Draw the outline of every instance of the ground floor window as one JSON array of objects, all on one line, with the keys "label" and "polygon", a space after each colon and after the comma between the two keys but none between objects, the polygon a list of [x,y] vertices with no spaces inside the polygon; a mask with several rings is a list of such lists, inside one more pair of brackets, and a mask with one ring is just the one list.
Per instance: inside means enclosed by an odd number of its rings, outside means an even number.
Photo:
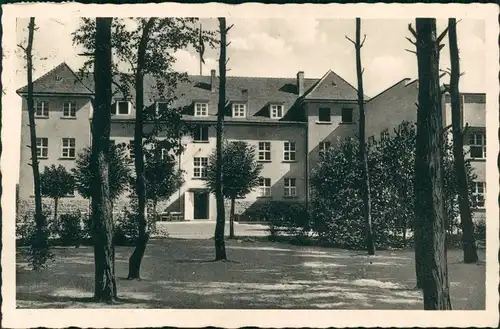
[{"label": "ground floor window", "polygon": [[294,197],[297,195],[296,192],[296,179],[294,178],[285,178],[284,181],[285,182],[284,195],[286,197]]}]

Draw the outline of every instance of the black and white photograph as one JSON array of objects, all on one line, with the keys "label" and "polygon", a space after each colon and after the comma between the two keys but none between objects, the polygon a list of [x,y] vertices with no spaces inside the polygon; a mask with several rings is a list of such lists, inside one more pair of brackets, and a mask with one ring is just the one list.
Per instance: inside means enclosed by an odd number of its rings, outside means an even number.
[{"label": "black and white photograph", "polygon": [[2,141],[3,325],[13,328],[34,326],[57,327],[217,326],[224,327],[257,326],[495,326],[498,322],[498,168],[498,7],[491,5],[345,5],[190,5],[103,5],[40,4],[3,6]]}]

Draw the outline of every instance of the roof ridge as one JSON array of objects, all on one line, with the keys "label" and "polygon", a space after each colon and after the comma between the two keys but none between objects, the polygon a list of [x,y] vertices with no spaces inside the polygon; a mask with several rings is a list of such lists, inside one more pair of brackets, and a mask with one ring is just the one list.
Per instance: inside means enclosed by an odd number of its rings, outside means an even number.
[{"label": "roof ridge", "polygon": [[[400,80],[387,88],[376,95],[372,98],[367,101],[367,103],[371,102],[379,96],[392,89],[402,82],[407,80],[411,80],[411,78],[404,78]],[[408,84],[405,85],[405,86],[406,87]]]},{"label": "roof ridge", "polygon": [[304,93],[301,97],[306,98],[307,95],[312,93],[317,87],[317,86],[321,84],[330,73],[334,73],[333,72],[330,68],[323,76],[323,77],[318,80],[314,85],[309,88],[309,90]]},{"label": "roof ridge", "polygon": [[75,77],[89,92],[93,93],[96,91],[91,90],[80,78],[72,69],[65,61],[61,64],[65,64],[66,66]]}]

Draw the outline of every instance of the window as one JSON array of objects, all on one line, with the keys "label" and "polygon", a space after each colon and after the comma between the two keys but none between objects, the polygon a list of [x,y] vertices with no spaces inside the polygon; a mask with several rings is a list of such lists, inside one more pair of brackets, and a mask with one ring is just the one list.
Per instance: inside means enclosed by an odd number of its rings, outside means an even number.
[{"label": "window", "polygon": [[380,133],[381,139],[385,139],[389,138],[389,133],[388,129],[385,129]]},{"label": "window", "polygon": [[35,104],[35,117],[49,117],[49,105],[48,101],[36,101]]},{"label": "window", "polygon": [[194,157],[194,177],[197,178],[206,178],[207,176],[208,157]]},{"label": "window", "polygon": [[116,101],[115,106],[112,107],[111,114],[114,115],[129,115],[130,113],[130,102],[125,100],[120,100],[122,101]]},{"label": "window", "polygon": [[276,119],[282,118],[283,116],[283,105],[272,105],[270,106],[271,114],[271,118]]},{"label": "window", "polygon": [[325,152],[329,149],[331,148],[331,143],[328,141],[324,141],[326,142],[320,142],[319,145],[319,156],[324,156]]},{"label": "window", "polygon": [[47,158],[48,156],[48,138],[36,138],[37,156],[41,158]]},{"label": "window", "polygon": [[62,138],[62,150],[61,157],[64,158],[75,158],[75,138]]},{"label": "window", "polygon": [[284,181],[285,185],[284,194],[285,197],[295,197],[296,195],[296,179],[294,178],[285,178]]},{"label": "window", "polygon": [[469,137],[470,152],[470,156],[473,158],[486,158],[486,137],[484,133],[471,133]]},{"label": "window", "polygon": [[474,182],[473,193],[473,201],[476,207],[484,207],[485,205],[485,196],[484,198],[486,187],[486,183],[482,182]]},{"label": "window", "polygon": [[341,117],[342,123],[353,123],[353,112],[352,108],[343,108],[342,111],[342,119]]},{"label": "window", "polygon": [[168,159],[169,155],[168,157],[168,150],[164,148],[162,148],[161,151],[161,159],[164,160]]},{"label": "window", "polygon": [[195,103],[195,108],[194,115],[197,116],[208,116],[208,103]]},{"label": "window", "polygon": [[195,130],[193,134],[193,138],[195,142],[204,142],[208,141],[208,126],[199,126],[195,128]]},{"label": "window", "polygon": [[129,157],[132,161],[135,157],[134,140],[130,140],[129,143],[128,147],[129,151]]},{"label": "window", "polygon": [[63,105],[63,117],[68,118],[76,118],[76,103],[74,102],[64,102]]},{"label": "window", "polygon": [[284,142],[284,149],[283,160],[286,161],[295,161],[296,157],[296,153],[295,142]]},{"label": "window", "polygon": [[270,197],[271,195],[271,179],[269,178],[260,178],[259,181],[259,196],[262,197]]},{"label": "window", "polygon": [[258,153],[258,157],[259,161],[271,161],[271,146],[270,142],[259,142],[258,147],[259,152]]},{"label": "window", "polygon": [[246,104],[238,103],[240,104],[234,104],[232,105],[233,117],[246,117]]},{"label": "window", "polygon": [[168,109],[168,103],[166,102],[156,102],[156,107],[155,112],[156,110],[156,115],[161,115],[167,111]]},{"label": "window", "polygon": [[330,108],[319,108],[318,117],[319,121],[322,122],[331,122],[331,113]]}]

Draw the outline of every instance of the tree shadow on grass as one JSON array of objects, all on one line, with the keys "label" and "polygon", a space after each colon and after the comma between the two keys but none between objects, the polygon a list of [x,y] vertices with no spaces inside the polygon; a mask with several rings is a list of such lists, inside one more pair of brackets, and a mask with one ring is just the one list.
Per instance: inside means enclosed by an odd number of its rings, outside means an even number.
[{"label": "tree shadow on grass", "polygon": [[215,263],[219,262],[232,263],[240,264],[240,262],[232,260],[224,260],[204,259],[175,259],[170,262],[177,263],[196,263],[194,264],[200,263],[198,264],[207,263]]}]

